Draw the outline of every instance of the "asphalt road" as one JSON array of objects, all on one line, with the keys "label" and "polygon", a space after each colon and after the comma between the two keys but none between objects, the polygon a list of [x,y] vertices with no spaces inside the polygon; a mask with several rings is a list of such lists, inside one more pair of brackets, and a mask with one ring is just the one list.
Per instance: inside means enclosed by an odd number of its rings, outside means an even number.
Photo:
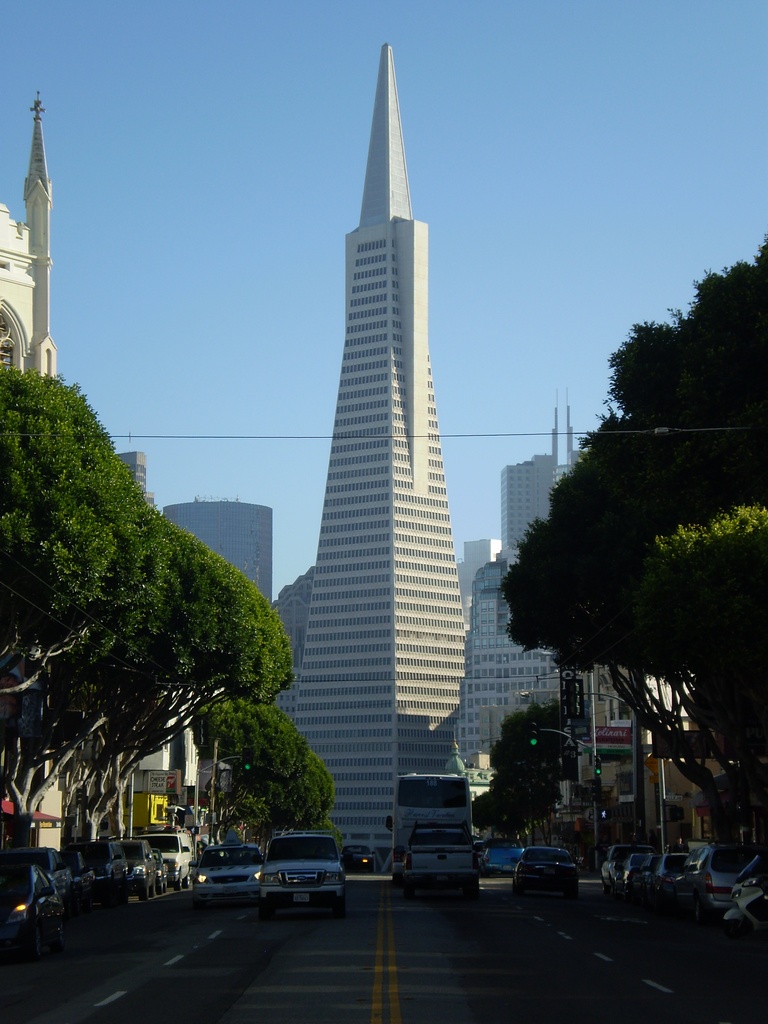
[{"label": "asphalt road", "polygon": [[768,973],[768,932],[734,942],[726,939],[717,925],[701,928],[688,919],[657,917],[604,896],[597,878],[583,877],[579,901],[563,900],[559,895],[513,895],[509,879],[484,880],[479,901],[464,900],[459,893],[420,894],[411,902],[383,876],[354,876],[348,880],[347,918],[335,921],[328,913],[297,910],[260,923],[254,908],[228,907],[193,911],[190,892],[170,893],[151,902],[95,911],[68,923],[66,951],[60,954],[45,953],[40,963],[0,960],[0,1021],[15,1024],[235,1024],[457,1024],[551,1024],[558,1021],[609,1024],[767,1024],[766,981]]}]

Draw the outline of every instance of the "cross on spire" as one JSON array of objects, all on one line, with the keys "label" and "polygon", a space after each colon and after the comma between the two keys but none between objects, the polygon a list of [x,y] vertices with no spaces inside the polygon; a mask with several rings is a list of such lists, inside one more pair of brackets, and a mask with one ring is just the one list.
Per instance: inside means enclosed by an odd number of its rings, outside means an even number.
[{"label": "cross on spire", "polygon": [[35,120],[40,121],[41,119],[41,113],[45,112],[45,109],[42,105],[40,98],[40,93],[41,92],[37,91],[37,95],[32,107],[31,106],[30,111],[33,111],[35,115]]}]

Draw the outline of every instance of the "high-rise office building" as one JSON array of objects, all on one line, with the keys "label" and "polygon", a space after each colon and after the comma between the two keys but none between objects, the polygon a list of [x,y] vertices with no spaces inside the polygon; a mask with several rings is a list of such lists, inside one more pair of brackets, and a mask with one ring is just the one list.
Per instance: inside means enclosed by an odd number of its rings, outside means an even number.
[{"label": "high-rise office building", "polygon": [[238,501],[203,499],[198,497],[194,501],[164,506],[163,513],[171,522],[188,531],[232,564],[257,585],[261,593],[271,602],[272,580],[272,508]]},{"label": "high-rise office building", "polygon": [[464,552],[463,561],[458,564],[458,570],[465,627],[469,629],[471,622],[471,609],[473,590],[473,584],[476,572],[487,563],[492,561],[501,550],[501,541],[493,539],[483,539],[474,541],[465,541],[463,546]]},{"label": "high-rise office building", "polygon": [[[274,605],[291,643],[293,659],[294,673],[299,671],[302,663],[314,576],[314,565],[308,571],[297,578],[294,582],[283,587],[280,591]],[[295,718],[296,702],[298,688],[295,684],[290,689],[280,691],[276,698],[277,705],[291,717]]]},{"label": "high-rise office building", "polygon": [[500,589],[509,567],[507,559],[499,555],[476,572],[472,587],[471,622],[466,641],[466,676],[462,689],[459,740],[461,754],[475,764],[479,754],[489,755],[492,745],[501,737],[501,724],[505,717],[532,703],[543,704],[558,697],[559,677],[551,652],[542,649],[526,650],[511,641],[507,632],[509,608]]},{"label": "high-rise office building", "polygon": [[118,453],[118,457],[128,468],[134,481],[141,490],[145,500],[150,507],[154,507],[154,495],[147,491],[147,460],[146,453],[139,451]]},{"label": "high-rise office building", "polygon": [[52,185],[48,175],[41,116],[44,110],[38,96],[31,109],[34,113],[33,134],[28,173],[24,185],[26,223],[13,221],[6,206],[0,203],[0,368],[12,366],[22,370],[35,370],[41,374],[53,376],[57,373],[57,350],[50,333],[50,274],[51,270],[50,235],[50,220],[52,204]]},{"label": "high-rise office building", "polygon": [[391,811],[394,780],[399,773],[422,771],[442,772],[452,750],[463,668],[464,626],[428,346],[428,230],[412,216],[392,51],[386,44],[381,53],[359,227],[346,236],[346,333],[313,587],[294,721],[331,772],[337,788],[333,821],[346,836],[388,840],[383,820]]},{"label": "high-rise office building", "polygon": [[549,500],[551,491],[556,482],[574,466],[578,453],[573,450],[573,433],[570,421],[570,407],[566,405],[567,413],[566,442],[566,458],[563,464],[558,464],[559,438],[557,406],[555,410],[554,427],[552,431],[551,453],[534,455],[530,460],[504,467],[501,474],[501,520],[502,550],[509,558],[514,558],[516,550],[523,538],[527,529],[537,518],[546,519],[549,514]]}]

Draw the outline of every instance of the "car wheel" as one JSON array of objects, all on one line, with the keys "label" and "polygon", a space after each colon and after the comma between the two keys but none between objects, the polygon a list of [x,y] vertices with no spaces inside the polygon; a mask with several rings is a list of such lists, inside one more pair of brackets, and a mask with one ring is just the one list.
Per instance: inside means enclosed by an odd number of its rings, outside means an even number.
[{"label": "car wheel", "polygon": [[127,905],[129,901],[129,890],[127,881],[124,881],[121,889],[119,895],[119,902],[123,905]]},{"label": "car wheel", "polygon": [[189,874],[187,874],[182,881],[182,888],[185,889],[189,889],[190,885],[190,878]]},{"label": "car wheel", "polygon": [[82,908],[80,895],[75,894],[71,894],[69,900],[69,917],[76,917],[80,916]]},{"label": "car wheel", "polygon": [[43,946],[41,928],[40,924],[36,926],[30,939],[30,943],[27,949],[27,958],[33,961],[38,961],[41,959]]},{"label": "car wheel", "polygon": [[700,897],[695,892],[694,897],[694,918],[697,924],[704,925],[708,923],[707,913],[702,904]]},{"label": "car wheel", "polygon": [[61,921],[56,938],[51,941],[50,946],[50,950],[55,953],[63,952],[65,948],[64,927],[63,921]]},{"label": "car wheel", "polygon": [[174,890],[178,892],[182,889],[182,884],[181,880],[178,880],[174,882]]},{"label": "car wheel", "polygon": [[345,898],[343,895],[333,903],[332,910],[332,916],[335,918],[344,918],[346,915],[346,907]]},{"label": "car wheel", "polygon": [[138,894],[140,901],[144,902],[149,900],[150,894],[148,884],[144,884],[146,885],[140,890]]}]

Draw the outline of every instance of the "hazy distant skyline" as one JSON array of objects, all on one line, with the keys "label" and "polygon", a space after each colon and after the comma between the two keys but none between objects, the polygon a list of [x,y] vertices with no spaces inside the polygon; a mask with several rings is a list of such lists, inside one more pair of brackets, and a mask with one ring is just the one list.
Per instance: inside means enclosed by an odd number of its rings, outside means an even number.
[{"label": "hazy distant skyline", "polygon": [[4,42],[0,200],[19,221],[32,132],[31,104],[40,90],[48,168],[53,183],[51,325],[64,381],[78,384],[120,451],[146,451],[148,481],[158,507],[208,496],[265,504],[274,510],[274,594],[314,563],[344,335],[344,236],[358,223],[379,51],[385,41],[394,49],[413,212],[430,230],[430,347],[457,556],[466,540],[500,536],[501,468],[548,450],[557,396],[562,431],[567,390],[575,436],[597,426],[607,394],[608,362],[636,322],[667,320],[669,308],[687,309],[697,278],[754,256],[767,231],[768,152],[764,92],[768,69],[768,4],[751,0],[728,5],[710,0],[487,2],[302,3],[138,1],[122,9],[91,0],[45,0],[34,7],[8,0],[0,20]]}]

